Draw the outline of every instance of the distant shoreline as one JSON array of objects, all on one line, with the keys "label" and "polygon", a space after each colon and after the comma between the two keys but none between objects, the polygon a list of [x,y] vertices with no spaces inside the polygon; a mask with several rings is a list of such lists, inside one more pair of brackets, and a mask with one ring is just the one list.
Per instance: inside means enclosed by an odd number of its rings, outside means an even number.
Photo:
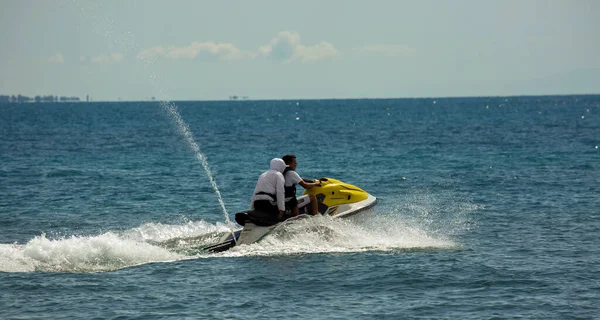
[{"label": "distant shoreline", "polygon": [[350,98],[286,98],[278,99],[274,98],[254,99],[214,99],[204,100],[200,99],[194,100],[105,100],[82,100],[78,97],[41,96],[37,96],[33,98],[27,96],[17,95],[0,95],[0,104],[37,104],[60,103],[79,103],[83,104],[90,103],[154,103],[171,102],[175,103],[180,102],[231,102],[238,103],[264,101],[305,101],[328,100],[401,100],[428,99],[459,99],[510,98],[554,97],[573,97],[600,96],[600,93],[590,93],[588,94],[552,94],[542,95],[534,94],[512,95],[467,96],[409,97],[372,97]]}]

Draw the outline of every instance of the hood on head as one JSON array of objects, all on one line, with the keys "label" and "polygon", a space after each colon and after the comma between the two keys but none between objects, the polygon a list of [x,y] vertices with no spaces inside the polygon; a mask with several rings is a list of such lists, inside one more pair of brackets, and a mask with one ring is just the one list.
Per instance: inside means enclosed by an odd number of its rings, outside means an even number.
[{"label": "hood on head", "polygon": [[286,165],[284,161],[280,158],[275,158],[270,161],[270,169],[275,170],[279,172],[283,173],[286,167]]}]

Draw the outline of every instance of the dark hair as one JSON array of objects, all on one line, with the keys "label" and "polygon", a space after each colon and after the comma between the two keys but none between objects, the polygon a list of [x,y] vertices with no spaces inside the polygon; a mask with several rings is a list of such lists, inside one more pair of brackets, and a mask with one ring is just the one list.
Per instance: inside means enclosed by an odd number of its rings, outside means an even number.
[{"label": "dark hair", "polygon": [[292,162],[294,158],[295,160],[296,156],[292,154],[288,154],[282,157],[282,158],[284,161],[286,165],[290,165]]}]

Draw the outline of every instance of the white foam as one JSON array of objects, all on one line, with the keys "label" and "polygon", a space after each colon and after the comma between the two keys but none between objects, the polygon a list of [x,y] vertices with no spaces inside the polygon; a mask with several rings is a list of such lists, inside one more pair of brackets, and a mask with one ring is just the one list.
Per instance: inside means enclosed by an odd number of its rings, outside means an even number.
[{"label": "white foam", "polygon": [[230,226],[222,223],[213,224],[203,221],[191,221],[180,225],[172,225],[157,223],[147,223],[135,228],[127,230],[121,233],[108,232],[100,235],[80,236],[73,236],[54,239],[47,238],[45,234],[33,238],[25,244],[0,244],[0,272],[24,272],[39,271],[62,272],[96,272],[109,271],[154,262],[163,262],[194,258],[202,252],[202,247],[214,243],[224,234],[230,232]]},{"label": "white foam", "polygon": [[408,221],[404,221],[381,219],[357,222],[352,220],[344,219],[334,219],[330,217],[316,217],[309,219],[305,219],[275,230],[259,242],[251,245],[242,245],[222,254],[224,256],[271,255],[309,253],[332,253],[378,251],[389,251],[407,249],[445,248],[455,248],[459,245],[447,237],[429,234],[428,231]]},{"label": "white foam", "polygon": [[358,222],[319,216],[299,221],[276,230],[259,242],[251,245],[241,245],[218,255],[205,253],[201,248],[217,241],[219,237],[229,231],[229,226],[221,223],[211,224],[204,221],[190,222],[180,225],[171,225],[156,223],[147,223],[119,234],[110,232],[95,236],[74,236],[57,239],[48,239],[45,235],[37,236],[24,245],[0,245],[0,272],[23,272],[40,271],[63,272],[96,272],[109,271],[154,262],[162,262],[205,257],[224,257],[310,253],[385,251],[400,249],[427,248],[447,248],[457,246],[454,242],[445,238],[432,236],[422,229],[407,222],[387,221],[379,219]]},{"label": "white foam", "polygon": [[23,251],[21,245],[13,244],[0,244],[0,272],[30,272],[35,270],[36,261],[26,256]]},{"label": "white foam", "polygon": [[99,235],[65,237],[58,239],[50,239],[43,235],[34,238],[24,245],[16,244],[0,245],[0,272],[54,271],[59,272],[95,272],[108,271],[147,263],[211,257],[227,257],[323,253],[336,253],[378,251],[395,251],[437,249],[441,250],[458,248],[462,245],[456,240],[459,235],[473,226],[469,218],[469,213],[479,210],[480,206],[458,199],[433,197],[426,193],[415,193],[408,195],[403,195],[401,199],[388,199],[388,204],[381,204],[371,210],[346,219],[337,219],[327,216],[319,216],[297,221],[278,228],[257,243],[237,246],[226,252],[211,254],[202,251],[204,247],[217,243],[220,237],[230,232],[232,224],[191,221],[180,224],[147,223],[120,233],[109,232]]},{"label": "white foam", "polygon": [[38,236],[21,246],[14,245],[9,248],[2,246],[3,256],[5,252],[9,254],[8,260],[2,263],[0,270],[8,272],[24,272],[36,270],[43,271],[70,272],[91,272],[108,271],[141,264],[153,262],[178,260],[184,257],[159,247],[146,243],[122,238],[115,234],[109,232],[98,236],[73,236],[61,239],[49,239],[44,235]]},{"label": "white foam", "polygon": [[376,251],[396,251],[438,249],[442,250],[459,248],[463,245],[456,240],[474,225],[469,215],[483,207],[449,193],[432,195],[424,189],[399,195],[385,199],[385,203],[381,203],[371,210],[346,219],[338,219],[321,216],[305,219],[275,230],[257,243],[250,245],[241,245],[219,255],[226,256],[270,255],[316,253],[334,253]]},{"label": "white foam", "polygon": [[124,232],[124,235],[133,240],[148,242],[162,242],[174,239],[181,238],[198,237],[212,233],[223,233],[230,232],[232,225],[220,223],[212,224],[201,220],[199,221],[190,221],[181,225],[173,225],[157,223],[146,223],[136,228]]}]

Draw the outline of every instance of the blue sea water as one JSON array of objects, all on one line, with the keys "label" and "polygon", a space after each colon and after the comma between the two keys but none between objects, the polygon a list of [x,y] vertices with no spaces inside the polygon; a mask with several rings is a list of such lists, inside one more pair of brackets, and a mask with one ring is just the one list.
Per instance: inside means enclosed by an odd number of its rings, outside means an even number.
[{"label": "blue sea water", "polygon": [[[528,97],[266,101],[15,104],[0,105],[0,318],[5,319],[349,319],[443,319],[600,319],[600,96],[542,96]],[[298,155],[298,172],[305,177],[332,177],[359,186],[380,199],[377,207],[348,219],[312,218],[273,233],[258,243],[217,254],[206,254],[200,249],[233,228],[233,213],[247,209],[257,176],[268,168],[269,159],[291,153]]]}]

